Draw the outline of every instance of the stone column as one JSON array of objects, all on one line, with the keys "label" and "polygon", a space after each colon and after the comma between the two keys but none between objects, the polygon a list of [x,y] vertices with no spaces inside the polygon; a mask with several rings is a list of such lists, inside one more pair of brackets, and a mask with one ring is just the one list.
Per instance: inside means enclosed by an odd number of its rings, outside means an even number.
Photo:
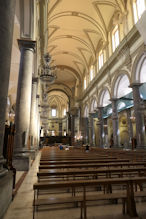
[{"label": "stone column", "polygon": [[117,100],[119,99],[113,98],[111,99],[112,105],[112,117],[113,131],[113,139],[114,147],[118,147],[119,145],[119,124],[118,117],[117,104]]},{"label": "stone column", "polygon": [[59,122],[59,136],[62,136],[62,122]]},{"label": "stone column", "polygon": [[12,199],[12,188],[13,180],[12,173],[10,170],[9,172],[2,166],[5,162],[4,158],[3,157],[3,144],[4,136],[5,124],[5,120],[7,101],[8,90],[9,80],[10,70],[11,58],[11,54],[12,46],[14,21],[15,7],[15,0],[7,0],[3,1],[1,0],[0,3],[0,204],[0,218],[2,218],[9,204]]},{"label": "stone column", "polygon": [[65,113],[67,114],[67,132],[70,137],[71,129],[71,117],[69,112]]},{"label": "stone column", "polygon": [[35,135],[36,149],[37,151],[39,149],[39,145],[40,133],[39,134],[40,128],[40,112],[41,114],[39,107],[40,107],[39,100],[40,97],[37,93],[36,98],[36,124]]},{"label": "stone column", "polygon": [[94,146],[95,144],[95,136],[94,123],[93,119],[94,115],[94,113],[89,113],[89,142],[90,146]]},{"label": "stone column", "polygon": [[82,123],[81,127],[82,125],[81,130],[83,138],[83,143],[85,144],[89,143],[89,119],[86,117],[82,117],[81,121],[82,119]]},{"label": "stone column", "polygon": [[126,110],[127,114],[127,123],[128,127],[129,139],[129,145],[131,149],[132,144],[133,132],[133,128],[132,123],[130,118],[131,116],[131,109],[128,109]]},{"label": "stone column", "polygon": [[16,132],[14,142],[14,156],[13,163],[14,167],[18,170],[25,171],[29,169],[30,163],[30,158],[28,154],[28,150],[27,145],[29,132],[30,120],[31,100],[32,78],[33,62],[35,45],[35,41],[23,40],[18,40],[19,48],[20,46],[21,56],[19,74],[17,93],[16,108],[15,124],[16,128]]},{"label": "stone column", "polygon": [[37,149],[39,149],[40,139],[40,111],[38,114],[38,120],[37,133]]},{"label": "stone column", "polygon": [[75,131],[75,115],[73,114],[71,114],[71,141],[72,145],[74,145],[74,141]]},{"label": "stone column", "polygon": [[136,120],[136,134],[137,144],[137,148],[144,148],[144,128],[143,113],[141,109],[141,100],[140,95],[139,88],[141,85],[141,83],[134,83],[129,86],[132,87],[133,91],[134,107],[134,112]]},{"label": "stone column", "polygon": [[102,147],[103,149],[104,145],[104,129],[103,114],[103,107],[97,107],[98,111],[98,117],[99,123],[98,121],[99,129],[99,134],[100,136],[99,135],[100,147]]},{"label": "stone column", "polygon": [[36,127],[36,121],[37,117],[36,110],[37,105],[36,107],[37,102],[36,99],[37,95],[36,97],[37,93],[37,86],[38,80],[37,78],[33,78],[32,81],[32,88],[31,103],[31,107],[30,122],[30,130],[31,146],[31,156],[33,160],[35,157],[35,152],[36,148],[35,137],[36,137],[35,135],[36,129],[35,131]]}]

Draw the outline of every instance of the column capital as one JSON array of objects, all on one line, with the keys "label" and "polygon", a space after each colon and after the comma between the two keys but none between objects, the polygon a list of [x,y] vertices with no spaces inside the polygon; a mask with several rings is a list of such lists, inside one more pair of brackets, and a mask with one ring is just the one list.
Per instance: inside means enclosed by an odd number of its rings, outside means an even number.
[{"label": "column capital", "polygon": [[32,80],[33,85],[34,83],[38,83],[38,78],[37,77],[33,77]]},{"label": "column capital", "polygon": [[105,107],[101,105],[99,105],[98,104],[97,109],[101,109]]},{"label": "column capital", "polygon": [[22,48],[32,49],[35,50],[36,48],[36,41],[29,40],[25,39],[18,39],[17,42],[18,40],[18,44],[20,51],[21,49]]},{"label": "column capital", "polygon": [[139,87],[144,83],[137,82],[133,82],[135,83],[131,83],[129,86],[130,88]]},{"label": "column capital", "polygon": [[95,115],[97,113],[95,112],[89,112],[89,116],[91,116],[91,117]]},{"label": "column capital", "polygon": [[72,107],[69,112],[71,116],[77,116],[78,112],[78,108],[76,107]]},{"label": "column capital", "polygon": [[115,102],[119,100],[119,98],[115,97],[114,97],[110,99],[111,102]]},{"label": "column capital", "polygon": [[97,111],[103,111],[104,107],[102,106],[97,106]]}]

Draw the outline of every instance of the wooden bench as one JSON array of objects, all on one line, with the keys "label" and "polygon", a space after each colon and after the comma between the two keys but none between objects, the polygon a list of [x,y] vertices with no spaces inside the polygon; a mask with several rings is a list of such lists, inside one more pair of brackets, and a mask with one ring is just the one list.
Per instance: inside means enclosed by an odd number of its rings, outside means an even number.
[{"label": "wooden bench", "polygon": [[[127,193],[126,191],[126,196],[122,196],[123,200],[124,198],[126,199],[127,207],[127,213],[131,216],[137,216],[135,200],[134,199],[133,183],[146,183],[146,177],[124,177],[122,178],[114,178],[106,179],[88,180],[70,181],[54,182],[50,182],[38,183],[34,184],[34,210],[35,212],[35,208],[36,192],[38,193],[38,190],[44,190],[62,188],[70,188],[82,187],[83,189],[83,200],[81,204],[84,214],[84,219],[86,218],[86,200],[90,201],[91,199],[87,195],[86,197],[86,187],[90,186],[90,187],[94,186],[103,185],[114,185],[112,184],[121,185],[126,185]],[[105,195],[105,200],[107,196],[111,200],[113,196],[115,197],[117,195],[119,198],[119,193],[113,193],[116,195],[111,195],[103,194],[100,198],[104,199],[104,195]]]},{"label": "wooden bench", "polygon": [[[73,203],[75,207],[77,207],[79,202],[80,204],[81,211],[80,216],[81,219],[83,218],[83,208],[84,210],[83,203],[83,196],[73,196],[71,197],[65,197],[61,198],[51,197],[44,199],[39,199],[39,198],[33,202],[33,219],[35,218],[35,211],[38,210],[38,207],[43,206],[55,205],[62,204],[66,204]],[[116,201],[121,199],[122,201],[122,213],[125,214],[126,210],[126,193],[110,193],[106,194],[90,195],[89,194],[86,198],[86,212],[87,210],[88,202],[102,201],[106,201],[116,200]]]},{"label": "wooden bench", "polygon": [[40,161],[40,166],[43,165],[57,165],[72,164],[79,164],[94,163],[104,163],[119,162],[129,162],[129,160],[127,159],[117,159],[113,158],[115,159],[111,158],[112,159],[107,158],[109,159],[97,159],[93,160],[95,159],[91,160],[70,160],[54,161]]},{"label": "wooden bench", "polygon": [[106,167],[117,166],[115,167],[121,166],[119,167],[130,166],[128,167],[133,166],[146,166],[146,162],[106,162],[102,163],[98,163],[76,164],[68,164],[64,165],[66,164],[58,165],[43,165],[39,166],[39,169],[61,169],[61,168],[63,169],[72,168],[70,169],[75,168],[93,168]]}]

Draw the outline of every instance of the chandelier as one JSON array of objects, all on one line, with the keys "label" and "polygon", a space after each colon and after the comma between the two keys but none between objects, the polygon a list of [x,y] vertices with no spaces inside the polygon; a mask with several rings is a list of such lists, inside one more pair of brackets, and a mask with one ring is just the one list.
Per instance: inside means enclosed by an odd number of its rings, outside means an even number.
[{"label": "chandelier", "polygon": [[54,65],[55,66],[50,66],[51,59],[51,55],[50,57],[49,53],[46,53],[44,56],[44,63],[45,63],[42,69],[41,70],[40,78],[43,82],[54,83],[55,79],[57,78],[56,75],[56,66]]}]

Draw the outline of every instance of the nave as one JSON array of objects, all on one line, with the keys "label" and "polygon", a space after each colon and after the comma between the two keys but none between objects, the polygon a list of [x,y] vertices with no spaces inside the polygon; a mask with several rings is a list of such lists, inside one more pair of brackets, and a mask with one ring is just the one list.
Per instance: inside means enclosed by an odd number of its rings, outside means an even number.
[{"label": "nave", "polygon": [[[101,207],[95,206],[94,211],[87,205],[94,201],[101,204],[101,200],[108,205],[103,207],[116,208],[122,204],[115,217],[122,217],[122,211],[126,213],[124,217],[139,215],[144,218],[143,213],[138,208],[139,203],[134,201],[134,195],[137,200],[145,199],[145,192],[141,184],[145,178],[145,162],[146,140],[146,24],[146,0],[43,0],[0,0],[0,219],[4,217],[11,202],[17,212],[21,209],[22,214],[19,218],[28,216],[23,211],[29,210],[32,218],[32,211],[36,217],[46,217],[42,214],[49,215],[52,219],[56,213],[60,215],[69,210],[69,214],[77,218],[84,217],[101,217]],[[48,189],[58,186],[63,190],[62,186],[71,187],[81,187],[81,191],[87,186],[87,195],[90,185],[96,196],[89,196],[86,204],[85,193],[79,192],[79,197],[74,195],[76,188],[73,189],[73,194],[67,190],[60,199],[56,197],[54,202],[65,201],[67,205],[79,205],[73,208],[56,211],[37,211],[35,210],[44,207],[39,205],[54,205],[50,199],[39,200],[40,194],[32,210],[33,192],[37,193],[39,187],[42,191],[45,184],[40,184],[48,175],[55,180],[59,177],[60,182],[47,184]],[[53,154],[68,154],[68,159],[60,163],[55,161],[54,166],[38,161],[39,170],[35,170],[36,180],[27,184],[30,168],[34,167],[35,159],[41,151],[43,158],[44,152],[50,157],[48,150],[50,145],[58,148],[51,148]],[[27,202],[22,210],[21,206],[27,194],[24,189],[18,205],[14,204],[26,180],[27,189],[32,191],[31,201],[26,197]],[[122,190],[118,191],[114,185],[114,191],[111,185],[116,183],[121,184],[126,188],[123,194],[119,194]],[[138,192],[130,185],[139,183]],[[103,211],[108,218],[113,210]],[[65,180],[69,178],[69,173],[78,180]],[[74,162],[69,160],[74,153],[75,158]],[[97,154],[96,163],[93,158],[93,154]],[[119,203],[118,205],[109,205],[115,201]],[[57,170],[61,166],[67,170]],[[105,178],[110,175],[115,176],[110,179]],[[132,174],[140,178],[131,178]],[[96,186],[102,189],[96,192]],[[98,156],[102,151],[105,156]],[[104,194],[106,186],[108,193]],[[61,144],[59,151],[57,144]],[[85,147],[89,149],[85,154]],[[107,160],[107,156],[112,157],[112,163],[111,158]],[[110,193],[117,190],[116,194]],[[64,195],[68,196],[64,201]],[[83,156],[85,160],[80,161]],[[124,209],[127,205],[128,211]],[[128,167],[129,162],[133,163]],[[13,214],[15,219],[17,214]],[[11,212],[9,217],[13,216]],[[101,178],[97,177],[98,173]]]}]

